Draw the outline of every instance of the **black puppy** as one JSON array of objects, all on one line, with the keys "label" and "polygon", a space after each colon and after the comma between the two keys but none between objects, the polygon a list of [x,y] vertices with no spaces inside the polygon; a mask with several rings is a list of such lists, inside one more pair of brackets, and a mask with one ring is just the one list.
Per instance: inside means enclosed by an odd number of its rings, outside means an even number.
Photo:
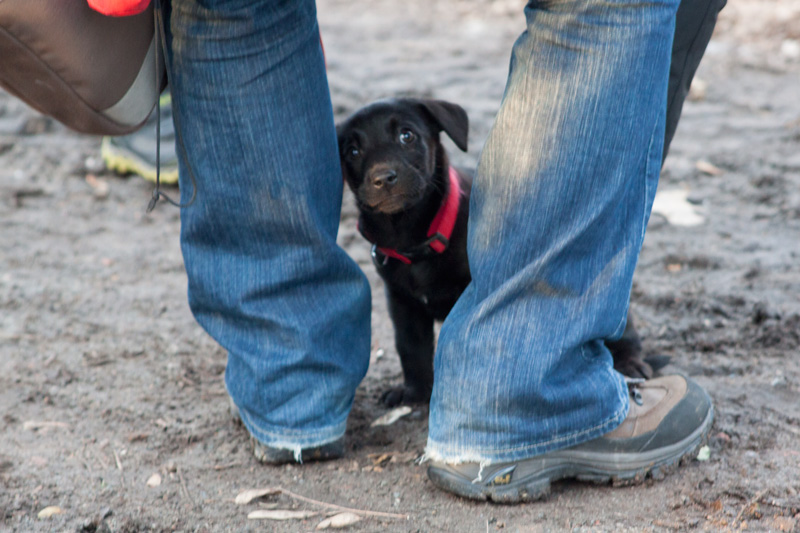
[{"label": "black puppy", "polygon": [[[394,99],[375,103],[360,110],[336,128],[344,178],[354,193],[359,211],[359,232],[373,244],[372,255],[376,269],[385,282],[389,310],[395,329],[395,342],[404,373],[405,385],[386,391],[382,400],[389,406],[405,403],[425,402],[429,400],[433,383],[434,321],[444,319],[471,280],[466,251],[468,207],[473,176],[469,172],[452,168],[438,136],[443,130],[463,152],[467,150],[468,116],[460,106],[440,100]],[[623,339],[607,343],[614,357],[615,368],[632,377],[651,377],[652,369],[641,357],[640,343],[630,318]]]}]

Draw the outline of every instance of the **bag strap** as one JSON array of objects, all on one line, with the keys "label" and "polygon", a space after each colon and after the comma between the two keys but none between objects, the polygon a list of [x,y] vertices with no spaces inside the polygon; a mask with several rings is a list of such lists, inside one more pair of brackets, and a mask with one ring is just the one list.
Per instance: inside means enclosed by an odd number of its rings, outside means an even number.
[{"label": "bag strap", "polygon": [[[149,213],[155,208],[158,202],[162,198],[170,204],[179,208],[189,207],[195,202],[197,195],[197,183],[183,139],[179,113],[172,113],[178,146],[183,155],[192,185],[192,196],[187,202],[182,204],[174,200],[160,189],[160,153],[161,123],[160,103],[157,107],[156,146],[156,184],[146,210]],[[163,58],[167,79],[171,77],[170,60],[166,51],[166,37],[161,4],[161,0],[154,0],[154,24],[155,28],[156,80],[157,88],[162,86],[162,72],[159,68],[159,57]]]}]

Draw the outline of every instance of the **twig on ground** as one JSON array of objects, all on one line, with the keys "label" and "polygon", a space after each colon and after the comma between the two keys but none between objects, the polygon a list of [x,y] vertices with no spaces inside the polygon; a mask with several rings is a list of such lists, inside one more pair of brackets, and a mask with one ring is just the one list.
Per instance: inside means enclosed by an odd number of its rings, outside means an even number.
[{"label": "twig on ground", "polygon": [[654,520],[653,525],[670,529],[678,531],[685,528],[685,525],[680,524],[671,522],[667,522],[660,520]]},{"label": "twig on ground", "polygon": [[748,496],[739,490],[735,489],[727,489],[722,491],[722,494],[741,499],[742,500],[749,500]]},{"label": "twig on ground", "polygon": [[116,449],[112,448],[113,453],[117,467],[120,472],[121,482],[124,487],[125,484],[125,479],[123,467],[121,461],[117,452]]},{"label": "twig on ground", "polygon": [[68,423],[57,421],[35,421],[32,420],[23,422],[23,429],[28,430],[37,431],[35,430],[57,428],[67,429],[70,427]]},{"label": "twig on ground", "polygon": [[318,505],[343,511],[347,511],[356,514],[367,516],[408,519],[408,515],[372,511],[349,508],[312,499],[294,493],[283,488],[279,488],[282,493],[292,498]]},{"label": "twig on ground", "polygon": [[286,489],[278,487],[268,489],[264,489],[266,494],[274,494],[281,493],[291,498],[324,507],[341,511],[350,512],[357,515],[390,518],[409,519],[408,515],[381,512],[357,509],[350,508],[316,500],[294,493]]},{"label": "twig on ground", "polygon": [[183,476],[179,468],[177,473],[185,496],[192,506],[195,507],[196,505],[189,492]]},{"label": "twig on ground", "polygon": [[21,189],[12,190],[10,195],[13,200],[13,205],[16,209],[22,207],[25,198],[31,198],[45,196],[47,195],[44,189],[40,188],[19,188]]},{"label": "twig on ground", "polygon": [[794,503],[785,501],[777,500],[773,498],[773,499],[763,501],[762,503],[769,506],[785,510],[788,510],[792,512],[792,514],[796,514],[798,509],[800,511],[800,501]]},{"label": "twig on ground", "polygon": [[100,453],[93,448],[95,447],[89,447],[89,450],[90,448],[92,454],[98,462],[99,462],[103,469],[107,469],[110,466],[106,458]]},{"label": "twig on ground", "polygon": [[226,464],[219,465],[215,465],[213,466],[213,470],[219,471],[226,470],[232,468],[239,467],[237,466],[242,466],[243,463],[239,462],[235,462]]},{"label": "twig on ground", "polygon": [[767,493],[769,489],[765,489],[760,491],[751,499],[744,504],[735,518],[731,524],[733,528],[740,520],[745,511],[749,508],[754,504],[758,503],[761,498]]}]

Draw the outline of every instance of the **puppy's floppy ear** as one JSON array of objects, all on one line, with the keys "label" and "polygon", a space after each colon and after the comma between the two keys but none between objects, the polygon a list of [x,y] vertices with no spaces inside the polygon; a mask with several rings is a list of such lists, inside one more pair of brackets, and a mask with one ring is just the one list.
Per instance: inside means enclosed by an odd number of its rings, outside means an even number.
[{"label": "puppy's floppy ear", "polygon": [[468,135],[469,123],[466,111],[461,106],[442,100],[420,99],[414,101],[420,105],[431,115],[442,131],[446,132],[460,150],[466,152],[468,145]]},{"label": "puppy's floppy ear", "polygon": [[341,151],[343,139],[343,135],[345,127],[344,123],[339,123],[335,125],[335,129],[337,138],[337,143],[339,147],[339,151]]},{"label": "puppy's floppy ear", "polygon": [[349,174],[346,166],[341,158],[343,147],[343,143],[346,139],[344,139],[347,125],[347,122],[338,124],[335,125],[337,140],[337,154],[341,164],[342,177],[345,182],[352,187],[349,179]]}]

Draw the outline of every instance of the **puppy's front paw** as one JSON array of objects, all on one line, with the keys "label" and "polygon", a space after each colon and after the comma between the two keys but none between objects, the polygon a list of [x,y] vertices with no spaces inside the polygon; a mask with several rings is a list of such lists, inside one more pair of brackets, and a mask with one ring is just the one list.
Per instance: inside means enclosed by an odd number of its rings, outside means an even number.
[{"label": "puppy's front paw", "polygon": [[652,355],[644,358],[645,361],[652,369],[654,376],[657,376],[662,369],[671,363],[671,356],[665,355]]},{"label": "puppy's front paw", "polygon": [[629,357],[631,358],[615,359],[614,362],[614,366],[615,370],[628,377],[633,378],[651,379],[653,376],[653,368],[646,362],[638,357]]},{"label": "puppy's front paw", "polygon": [[394,407],[403,404],[411,404],[428,403],[430,399],[430,390],[425,391],[415,387],[404,386],[395,387],[386,391],[381,397],[381,402],[388,407]]}]

